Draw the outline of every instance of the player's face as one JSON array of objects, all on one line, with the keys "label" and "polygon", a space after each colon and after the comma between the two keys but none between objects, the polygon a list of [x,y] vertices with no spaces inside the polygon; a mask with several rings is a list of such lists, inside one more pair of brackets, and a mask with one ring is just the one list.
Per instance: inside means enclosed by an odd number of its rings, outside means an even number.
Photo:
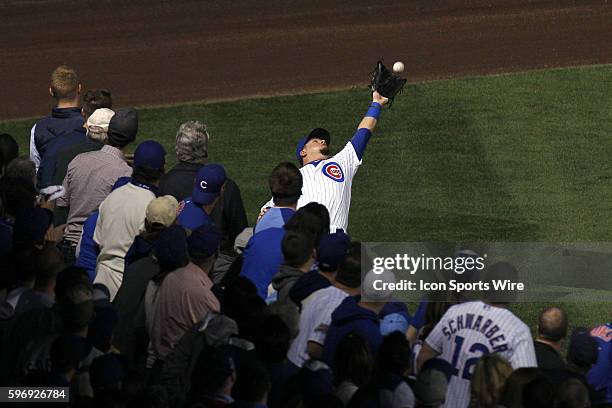
[{"label": "player's face", "polygon": [[309,140],[304,147],[304,151],[305,151],[307,156],[313,157],[313,155],[329,155],[329,149],[325,140],[317,138],[312,138],[314,139]]}]

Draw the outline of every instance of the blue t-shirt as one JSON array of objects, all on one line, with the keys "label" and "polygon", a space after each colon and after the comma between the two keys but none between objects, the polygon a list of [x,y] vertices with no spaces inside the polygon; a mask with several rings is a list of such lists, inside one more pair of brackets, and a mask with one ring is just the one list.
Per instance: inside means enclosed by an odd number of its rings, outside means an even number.
[{"label": "blue t-shirt", "polygon": [[263,231],[269,228],[279,228],[283,227],[290,218],[295,214],[295,210],[288,208],[282,208],[272,207],[266,213],[254,227],[254,233],[258,233]]},{"label": "blue t-shirt", "polygon": [[591,334],[597,342],[599,351],[598,360],[588,374],[588,383],[594,387],[598,391],[606,389],[605,403],[612,403],[612,322],[593,329]]},{"label": "blue t-shirt", "polygon": [[284,228],[269,228],[252,236],[244,250],[243,257],[243,263],[240,275],[250,280],[256,286],[258,294],[264,301],[267,297],[267,291],[273,277],[279,270],[280,265],[283,263],[283,257],[281,244],[286,231]]},{"label": "blue t-shirt", "polygon": [[90,281],[93,282],[96,276],[96,261],[99,254],[100,250],[93,238],[97,221],[100,212],[96,210],[87,218],[84,224],[80,244],[79,254],[75,262],[75,266],[84,268],[87,271]]},{"label": "blue t-shirt", "polygon": [[177,217],[179,222],[183,227],[192,231],[202,226],[207,225],[205,226],[213,225],[213,220],[202,208],[193,202],[190,196],[179,204],[178,215]]}]

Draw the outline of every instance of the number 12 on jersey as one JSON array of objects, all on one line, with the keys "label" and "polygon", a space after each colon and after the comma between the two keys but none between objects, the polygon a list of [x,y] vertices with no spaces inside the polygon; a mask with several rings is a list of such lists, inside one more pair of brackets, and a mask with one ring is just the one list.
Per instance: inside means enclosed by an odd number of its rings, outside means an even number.
[{"label": "number 12 on jersey", "polygon": [[451,364],[453,368],[453,375],[458,376],[461,370],[461,378],[468,380],[471,380],[473,372],[472,366],[474,366],[482,356],[489,354],[490,352],[487,346],[481,343],[473,343],[466,352],[473,354],[478,353],[480,354],[476,357],[468,358],[465,362],[462,368],[458,367],[459,359],[465,340],[465,338],[461,336],[455,336],[455,346]]}]

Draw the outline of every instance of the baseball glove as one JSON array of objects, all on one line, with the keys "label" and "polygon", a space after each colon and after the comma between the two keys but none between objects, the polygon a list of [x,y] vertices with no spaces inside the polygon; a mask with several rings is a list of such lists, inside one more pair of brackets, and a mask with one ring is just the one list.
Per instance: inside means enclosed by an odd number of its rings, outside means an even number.
[{"label": "baseball glove", "polygon": [[388,106],[391,106],[396,95],[402,91],[407,79],[398,76],[386,68],[382,61],[378,61],[375,70],[370,73],[371,77],[370,88],[371,91],[378,91],[379,94],[389,99]]}]

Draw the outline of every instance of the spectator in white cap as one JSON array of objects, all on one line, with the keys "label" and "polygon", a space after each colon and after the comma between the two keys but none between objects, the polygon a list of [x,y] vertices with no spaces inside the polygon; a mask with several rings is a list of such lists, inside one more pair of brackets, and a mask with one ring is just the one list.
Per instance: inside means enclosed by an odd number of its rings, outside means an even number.
[{"label": "spectator in white cap", "polygon": [[77,245],[82,232],[83,225],[88,216],[97,209],[111,191],[112,187],[119,178],[132,175],[132,168],[127,164],[124,154],[126,147],[135,140],[138,129],[138,112],[132,108],[118,109],[110,120],[108,126],[108,143],[102,149],[81,154],[70,162],[66,176],[63,181],[64,195],[57,200],[56,205],[68,209],[68,213],[62,248],[67,263],[72,264]]},{"label": "spectator in white cap", "polygon": [[140,259],[149,255],[153,249],[153,245],[162,231],[175,223],[178,207],[178,203],[175,198],[169,195],[156,198],[150,202],[146,209],[145,230],[135,238],[134,242],[126,254],[125,259],[125,269],[132,263]]},{"label": "spectator in white cap", "polygon": [[[107,141],[101,141],[94,138],[90,132],[85,140],[80,143],[63,147],[58,151],[56,164],[52,184],[61,184],[66,174],[69,163],[79,154],[87,152],[100,150]],[[98,90],[96,91],[88,91],[83,98],[83,103],[82,112],[85,118],[91,117],[96,110],[103,109],[112,109],[112,97],[110,91],[106,90]],[[114,113],[113,111],[108,120],[109,123]],[[97,123],[104,123],[100,119]]]}]

